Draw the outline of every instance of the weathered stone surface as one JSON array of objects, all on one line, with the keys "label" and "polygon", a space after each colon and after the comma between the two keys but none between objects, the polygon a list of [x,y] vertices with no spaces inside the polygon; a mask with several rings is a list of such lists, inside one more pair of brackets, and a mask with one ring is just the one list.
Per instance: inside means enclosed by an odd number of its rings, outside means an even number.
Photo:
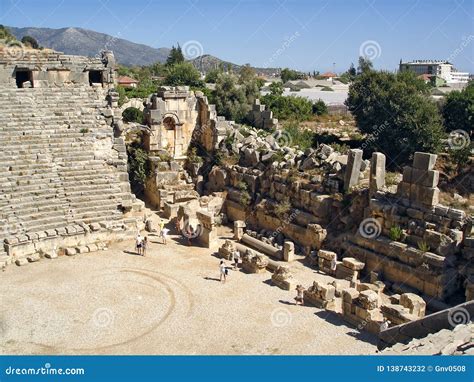
[{"label": "weathered stone surface", "polygon": [[385,186],[385,172],[386,158],[384,154],[375,151],[372,155],[370,167],[370,192],[373,193],[383,189]]},{"label": "weathered stone surface", "polygon": [[363,151],[359,149],[350,149],[349,154],[344,181],[344,188],[346,191],[350,189],[354,186],[358,184],[360,177],[360,171],[362,160]]}]

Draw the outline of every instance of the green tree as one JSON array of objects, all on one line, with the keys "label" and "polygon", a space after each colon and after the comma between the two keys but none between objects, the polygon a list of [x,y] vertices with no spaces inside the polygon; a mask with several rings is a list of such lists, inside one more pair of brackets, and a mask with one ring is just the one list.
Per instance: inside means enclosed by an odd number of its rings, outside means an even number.
[{"label": "green tree", "polygon": [[6,42],[16,41],[16,39],[14,35],[9,31],[9,29],[2,25],[0,25],[0,40],[2,40]]},{"label": "green tree", "polygon": [[191,63],[187,62],[182,62],[168,67],[168,72],[165,78],[164,83],[165,85],[174,86],[180,86],[185,85],[195,87],[197,88],[205,86],[203,82],[200,78],[200,73]]},{"label": "green tree", "polygon": [[282,96],[282,95],[284,91],[283,83],[279,81],[275,82],[272,82],[269,86],[270,94],[272,94],[274,96]]},{"label": "green tree", "polygon": [[123,111],[122,116],[124,121],[127,122],[136,122],[142,124],[144,119],[144,116],[142,111],[134,107],[128,107]]},{"label": "green tree", "polygon": [[222,72],[222,70],[220,69],[212,69],[206,73],[205,82],[208,83],[216,83],[218,77]]},{"label": "green tree", "polygon": [[185,61],[184,56],[182,52],[182,50],[179,44],[177,44],[177,47],[173,46],[171,50],[167,59],[166,64],[167,66],[171,66]]},{"label": "green tree", "polygon": [[243,86],[238,86],[237,79],[234,75],[220,74],[217,79],[214,93],[215,99],[216,109],[219,115],[222,115],[231,120],[239,121],[243,120],[250,109],[250,105],[247,100],[246,93]]},{"label": "green tree", "polygon": [[448,94],[446,98],[446,101],[442,107],[442,113],[444,121],[444,125],[447,132],[459,129],[466,131],[471,136],[474,128],[474,82],[471,81],[466,88],[460,91],[453,91]]},{"label": "green tree", "polygon": [[328,113],[328,109],[327,106],[323,100],[320,99],[314,103],[312,109],[313,114],[318,115],[324,115]]},{"label": "green tree", "polygon": [[284,68],[281,72],[281,79],[283,83],[286,83],[287,81],[301,79],[302,77],[301,73],[298,72],[287,68]]},{"label": "green tree", "polygon": [[139,194],[143,192],[145,186],[146,180],[150,172],[149,161],[148,153],[142,148],[139,142],[134,142],[127,146],[128,160],[128,170],[131,183],[131,187],[135,194]]},{"label": "green tree", "polygon": [[27,35],[23,37],[21,41],[24,45],[26,45],[34,49],[39,49],[39,45],[36,39],[30,36]]},{"label": "green tree", "polygon": [[390,164],[395,165],[401,165],[408,162],[411,156],[415,151],[438,152],[441,146],[441,139],[444,135],[440,115],[436,106],[429,98],[427,86],[412,73],[393,74],[388,72],[368,70],[359,75],[350,86],[346,104],[352,113],[361,132],[368,134],[367,141],[375,148],[385,153]]},{"label": "green tree", "polygon": [[366,57],[360,56],[358,61],[358,65],[357,74],[362,74],[373,70],[373,64],[370,59]]},{"label": "green tree", "polygon": [[294,96],[287,96],[268,94],[261,98],[263,103],[272,111],[275,117],[282,120],[295,120],[300,121],[307,120],[311,117],[313,110],[313,103],[305,98]]},{"label": "green tree", "polygon": [[244,83],[254,80],[256,77],[256,73],[254,69],[249,65],[251,64],[247,64],[243,66],[242,66],[239,72],[239,83],[243,84]]},{"label": "green tree", "polygon": [[351,79],[355,77],[357,73],[356,69],[355,68],[353,63],[352,62],[347,72],[348,74],[351,78]]}]

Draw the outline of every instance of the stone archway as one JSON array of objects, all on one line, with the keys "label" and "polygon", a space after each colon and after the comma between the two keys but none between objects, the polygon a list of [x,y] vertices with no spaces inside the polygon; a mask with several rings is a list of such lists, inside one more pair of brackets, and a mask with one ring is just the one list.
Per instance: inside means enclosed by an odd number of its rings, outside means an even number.
[{"label": "stone archway", "polygon": [[162,136],[166,142],[165,146],[166,148],[174,158],[182,157],[184,148],[183,141],[182,124],[177,114],[168,112],[163,115],[161,120],[162,130]]}]

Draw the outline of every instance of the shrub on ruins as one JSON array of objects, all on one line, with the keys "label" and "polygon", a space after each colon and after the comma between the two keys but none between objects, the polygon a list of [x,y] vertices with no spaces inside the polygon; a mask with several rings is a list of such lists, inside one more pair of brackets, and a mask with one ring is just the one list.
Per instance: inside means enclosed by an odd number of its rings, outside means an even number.
[{"label": "shrub on ruins", "polygon": [[124,122],[134,122],[142,124],[144,121],[144,115],[142,111],[134,107],[128,107],[123,111],[122,115]]},{"label": "shrub on ruins", "polygon": [[281,220],[283,220],[287,219],[292,207],[290,200],[288,196],[285,196],[283,200],[282,200],[274,206],[274,212],[277,217]]},{"label": "shrub on ruins", "polygon": [[447,132],[450,132],[456,130],[463,130],[472,137],[474,126],[474,81],[471,81],[466,88],[460,91],[453,91],[448,94],[445,102],[442,107],[442,113],[444,121],[444,125]]},{"label": "shrub on ruins", "polygon": [[399,166],[408,162],[415,151],[431,152],[435,153],[439,151],[444,133],[441,122],[441,117],[435,104],[430,100],[427,86],[412,73],[406,72],[395,74],[382,71],[368,70],[357,76],[350,86],[346,104],[353,115],[360,131],[367,135],[367,147],[386,153],[389,166]]},{"label": "shrub on ruins", "polygon": [[395,226],[390,227],[389,232],[389,236],[391,240],[396,241],[401,241],[402,238],[404,233],[403,232],[402,228],[398,225],[393,225]]},{"label": "shrub on ruins", "polygon": [[312,109],[313,114],[318,115],[324,115],[328,114],[328,110],[327,106],[323,100],[319,99],[313,104]]},{"label": "shrub on ruins", "polygon": [[269,86],[270,94],[274,96],[282,96],[284,91],[283,83],[279,81],[275,82],[272,82]]},{"label": "shrub on ruins", "polygon": [[149,174],[150,169],[149,167],[148,154],[141,146],[139,142],[134,142],[127,146],[128,160],[128,171],[132,189],[136,194],[140,194],[144,190],[145,182]]},{"label": "shrub on ruins", "polygon": [[39,49],[40,47],[36,39],[31,36],[26,35],[26,36],[23,37],[21,41],[24,45],[28,46],[34,49]]},{"label": "shrub on ruins", "polygon": [[298,146],[300,150],[305,150],[309,148],[314,146],[315,142],[315,134],[311,131],[306,129],[302,129],[297,121],[291,121],[283,124],[283,130],[285,134],[288,138],[290,146]]},{"label": "shrub on ruins", "polygon": [[273,113],[274,117],[283,120],[296,120],[301,121],[310,119],[313,112],[313,106],[312,102],[303,97],[275,95],[270,93],[260,98],[263,105],[264,103]]},{"label": "shrub on ruins", "polygon": [[227,119],[239,122],[243,120],[250,109],[250,105],[247,100],[245,89],[237,84],[237,79],[234,75],[222,74],[218,76],[214,93],[217,113],[226,117]]},{"label": "shrub on ruins", "polygon": [[189,62],[182,62],[168,67],[167,74],[164,80],[164,85],[173,86],[186,86],[197,87],[199,88],[204,87],[204,82],[201,80],[199,71]]}]

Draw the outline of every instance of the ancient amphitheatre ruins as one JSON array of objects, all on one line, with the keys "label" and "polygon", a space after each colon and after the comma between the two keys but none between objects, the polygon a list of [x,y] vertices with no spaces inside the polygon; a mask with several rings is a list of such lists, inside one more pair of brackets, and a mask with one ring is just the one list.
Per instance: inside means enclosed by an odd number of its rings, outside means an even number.
[{"label": "ancient amphitheatre ruins", "polygon": [[[435,154],[416,152],[396,189],[385,184],[386,157],[376,152],[368,161],[357,148],[344,155],[326,145],[300,152],[278,128],[278,121],[257,100],[251,112],[254,127],[244,128],[219,116],[203,94],[185,87],[160,87],[144,101],[134,101],[145,112],[145,125],[124,123],[116,89],[115,57],[109,51],[94,59],[48,51],[25,51],[20,58],[0,54],[0,132],[2,143],[0,155],[0,257],[1,267],[0,349],[3,354],[375,354],[378,348],[386,353],[410,353],[411,346],[426,354],[472,354],[473,274],[474,239],[471,218],[464,211],[440,205]],[[132,195],[127,168],[127,135],[139,130],[152,169],[145,188],[146,203]],[[229,266],[237,249],[242,257],[241,268],[231,271],[227,283],[219,283],[218,263],[224,258]],[[140,231],[150,239],[147,257],[134,254],[134,238]],[[236,163],[216,165],[212,159],[217,155],[228,156],[230,152],[239,157]],[[168,245],[161,244],[158,234],[160,220],[171,230]],[[294,306],[295,286],[304,285],[305,306]],[[201,148],[206,155],[200,158],[187,156],[190,146]],[[183,229],[193,226],[191,248],[176,223]],[[401,228],[400,238],[393,240],[388,232],[395,224]],[[264,130],[276,126],[276,133],[264,134]],[[416,244],[421,240],[427,245],[425,251]]]}]

